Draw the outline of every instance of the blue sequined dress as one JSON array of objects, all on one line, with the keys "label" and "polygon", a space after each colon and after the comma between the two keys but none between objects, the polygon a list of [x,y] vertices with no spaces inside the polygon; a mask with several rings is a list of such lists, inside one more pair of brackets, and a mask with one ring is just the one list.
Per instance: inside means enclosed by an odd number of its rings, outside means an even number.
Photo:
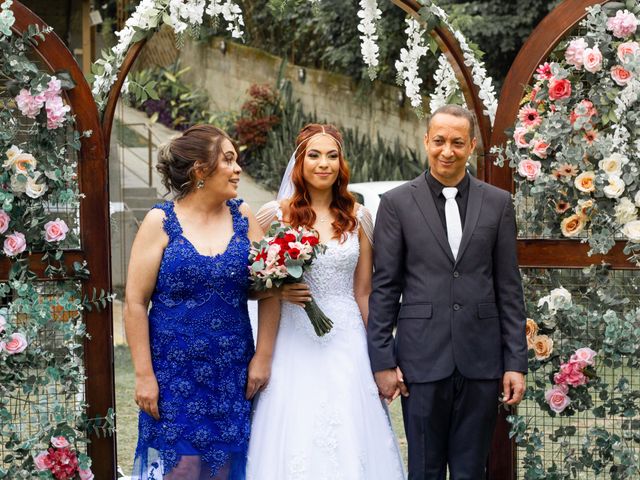
[{"label": "blue sequined dress", "polygon": [[248,271],[247,262],[250,245],[248,238],[248,221],[239,210],[241,200],[234,199],[227,202],[233,219],[233,235],[226,250],[217,256],[204,256],[185,238],[171,202],[155,205],[165,213],[164,230],[170,238],[162,259],[149,313],[149,332],[153,367],[160,389],[159,403],[160,421],[143,412],[139,416],[139,435],[133,474],[134,479],[154,480],[163,478],[197,480],[213,477],[228,480],[244,480],[250,423],[250,402],[245,399],[247,368],[255,349],[247,308]]}]

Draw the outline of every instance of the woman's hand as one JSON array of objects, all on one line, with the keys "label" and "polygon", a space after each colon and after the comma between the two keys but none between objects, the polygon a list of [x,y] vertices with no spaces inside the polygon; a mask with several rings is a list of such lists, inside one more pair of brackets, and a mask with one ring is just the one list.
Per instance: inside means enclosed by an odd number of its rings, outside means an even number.
[{"label": "woman's hand", "polygon": [[160,418],[158,406],[159,390],[157,380],[154,374],[136,377],[135,397],[135,401],[139,408],[157,420],[161,419]]},{"label": "woman's hand", "polygon": [[246,394],[246,398],[250,400],[260,391],[266,387],[270,378],[271,370],[271,363],[272,357],[267,355],[255,354],[250,362],[248,369],[248,376]]},{"label": "woman's hand", "polygon": [[291,283],[283,285],[274,292],[282,300],[304,307],[306,303],[311,301],[311,292],[308,285],[304,283]]}]

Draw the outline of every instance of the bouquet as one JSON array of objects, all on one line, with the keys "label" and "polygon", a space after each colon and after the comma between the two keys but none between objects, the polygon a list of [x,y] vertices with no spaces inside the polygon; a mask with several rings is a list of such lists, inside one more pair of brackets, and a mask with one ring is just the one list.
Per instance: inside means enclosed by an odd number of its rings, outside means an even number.
[{"label": "bouquet", "polygon": [[[319,243],[318,232],[302,227],[293,228],[274,220],[264,238],[259,242],[253,242],[249,258],[251,280],[256,290],[260,291],[280,286],[286,283],[296,283],[302,280],[303,273],[311,268],[316,257],[326,250],[326,246]],[[322,336],[329,332],[334,323],[326,316],[313,299],[306,303],[304,308],[317,335]]]},{"label": "bouquet", "polygon": [[38,478],[49,478],[59,480],[93,480],[94,476],[90,468],[90,459],[86,455],[77,453],[65,436],[55,436],[50,438],[50,445],[48,449],[41,452],[33,458],[34,465],[36,472],[47,472],[47,474],[38,474]]}]

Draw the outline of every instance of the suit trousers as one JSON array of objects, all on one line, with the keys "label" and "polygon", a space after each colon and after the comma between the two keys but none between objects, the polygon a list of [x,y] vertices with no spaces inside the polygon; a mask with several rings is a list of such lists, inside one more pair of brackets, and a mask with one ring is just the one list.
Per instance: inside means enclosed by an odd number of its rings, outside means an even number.
[{"label": "suit trousers", "polygon": [[486,478],[486,464],[492,437],[497,417],[501,387],[501,380],[476,380],[466,378],[456,369],[450,377],[434,382],[408,383],[409,396],[401,398],[405,429],[408,445],[408,458],[409,480],[445,480],[448,465],[451,480],[481,480]]}]

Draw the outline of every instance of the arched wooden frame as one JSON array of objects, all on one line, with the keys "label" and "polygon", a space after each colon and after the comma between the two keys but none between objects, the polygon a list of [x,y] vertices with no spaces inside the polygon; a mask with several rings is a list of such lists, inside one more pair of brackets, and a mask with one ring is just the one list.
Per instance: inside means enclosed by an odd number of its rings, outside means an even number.
[{"label": "arched wooden frame", "polygon": [[[52,73],[61,70],[68,71],[76,84],[75,88],[65,92],[67,101],[76,120],[76,129],[80,132],[90,130],[94,133],[88,138],[82,138],[78,161],[78,175],[79,189],[86,196],[80,203],[80,250],[65,251],[65,263],[68,271],[73,271],[73,262],[86,260],[91,272],[90,278],[82,283],[83,294],[92,295],[93,289],[109,291],[111,286],[109,200],[108,193],[108,164],[99,113],[89,86],[74,57],[57,35],[52,32],[32,50]],[[84,341],[84,358],[86,373],[86,400],[89,405],[87,415],[91,418],[104,416],[110,408],[115,406],[113,370],[113,345],[111,305],[107,303],[107,309],[82,313],[91,340]],[[116,475],[116,458],[115,437],[98,437],[92,434],[88,450],[93,462],[92,468],[97,479],[113,479]],[[46,26],[43,21],[20,2],[15,1],[11,8],[16,20],[11,30],[20,36],[30,25]],[[29,256],[31,269],[43,280],[47,280],[44,274],[44,264],[39,253]],[[0,272],[9,272],[10,260],[4,256],[0,261]]]}]

